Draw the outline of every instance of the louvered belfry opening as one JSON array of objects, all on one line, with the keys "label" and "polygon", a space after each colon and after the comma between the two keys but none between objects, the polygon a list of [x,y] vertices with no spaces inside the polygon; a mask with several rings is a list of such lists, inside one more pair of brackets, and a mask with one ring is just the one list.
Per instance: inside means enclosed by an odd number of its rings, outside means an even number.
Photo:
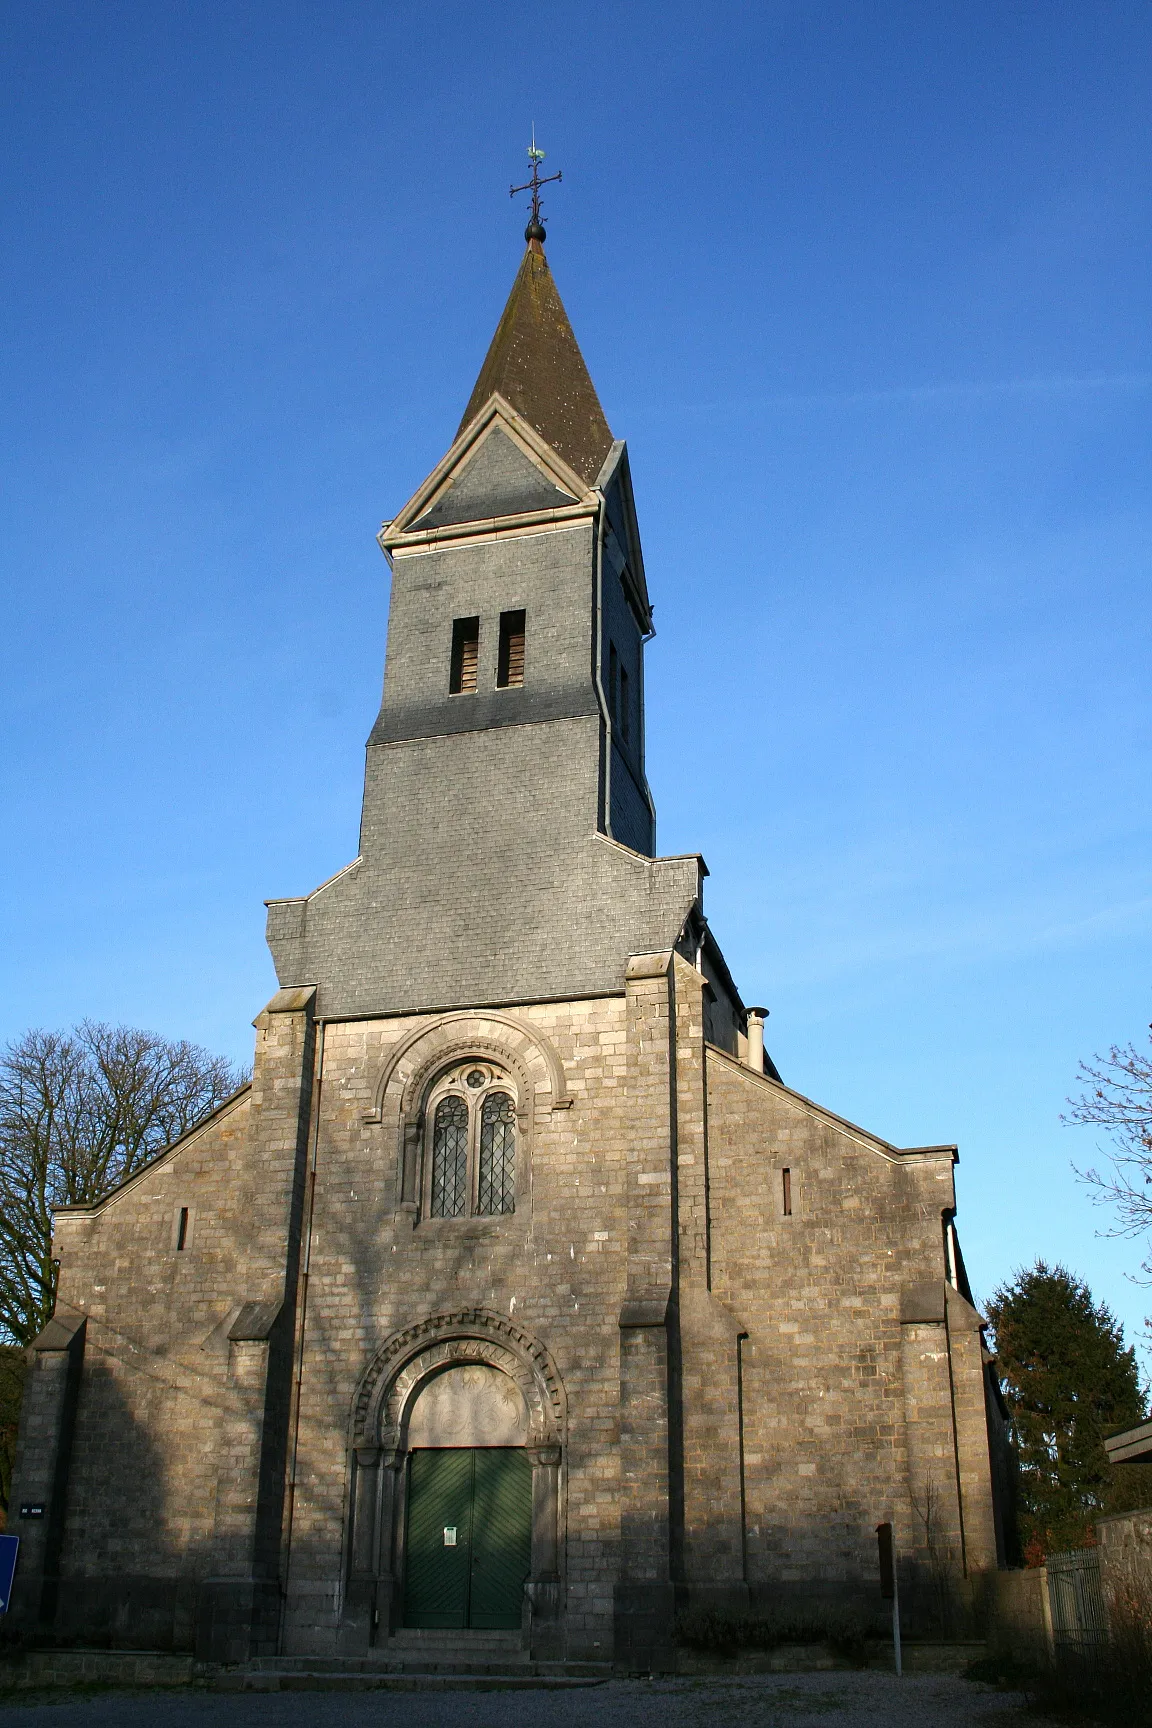
[{"label": "louvered belfry opening", "polygon": [[474,693],[477,688],[479,632],[479,616],[454,620],[453,631],[450,676],[450,694]]},{"label": "louvered belfry opening", "polygon": [[524,610],[502,612],[500,622],[497,686],[501,688],[519,687],[524,683],[525,655],[526,614]]}]

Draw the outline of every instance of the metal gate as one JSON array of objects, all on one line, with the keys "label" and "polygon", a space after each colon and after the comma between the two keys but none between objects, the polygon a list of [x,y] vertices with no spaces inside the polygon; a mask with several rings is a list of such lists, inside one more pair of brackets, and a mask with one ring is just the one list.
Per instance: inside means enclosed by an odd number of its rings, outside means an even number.
[{"label": "metal gate", "polygon": [[1094,1655],[1106,1644],[1109,1633],[1101,1583],[1099,1550],[1091,1547],[1049,1556],[1046,1563],[1053,1636],[1056,1653]]}]

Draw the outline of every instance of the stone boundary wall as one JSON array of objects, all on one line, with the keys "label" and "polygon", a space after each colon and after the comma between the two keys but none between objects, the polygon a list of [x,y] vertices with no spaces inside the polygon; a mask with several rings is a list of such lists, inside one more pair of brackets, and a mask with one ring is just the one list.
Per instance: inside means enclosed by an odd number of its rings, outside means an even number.
[{"label": "stone boundary wall", "polygon": [[982,1617],[987,1627],[989,1646],[998,1655],[1023,1661],[1046,1662],[1052,1659],[1054,1648],[1047,1568],[1042,1566],[1035,1568],[989,1571],[983,1579]]},{"label": "stone boundary wall", "polygon": [[1105,1518],[1096,1524],[1099,1553],[1101,1584],[1105,1607],[1113,1637],[1124,1637],[1134,1622],[1144,1627],[1152,1615],[1152,1508],[1142,1508]]},{"label": "stone boundary wall", "polygon": [[191,1655],[183,1656],[152,1652],[69,1650],[28,1652],[0,1663],[0,1694],[9,1690],[34,1690],[40,1688],[97,1684],[140,1687],[185,1686],[192,1683],[198,1666]]}]

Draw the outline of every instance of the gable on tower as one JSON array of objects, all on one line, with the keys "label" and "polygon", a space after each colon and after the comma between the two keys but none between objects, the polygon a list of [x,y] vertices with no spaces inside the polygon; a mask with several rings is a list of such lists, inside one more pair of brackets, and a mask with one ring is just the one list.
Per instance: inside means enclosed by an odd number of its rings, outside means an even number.
[{"label": "gable on tower", "polygon": [[577,501],[569,491],[562,489],[504,428],[494,420],[460,467],[444,483],[433,503],[413,522],[416,528],[450,526],[483,519],[513,516],[568,506]]},{"label": "gable on tower", "polygon": [[642,640],[652,635],[652,619],[626,445],[614,439],[538,238],[531,238],[451,448],[396,517],[383,525],[377,539],[386,554],[443,543],[466,533],[530,531],[596,516],[604,505],[599,540],[601,559],[617,579]]},{"label": "gable on tower", "polygon": [[[701,860],[655,857],[655,813],[644,770],[644,648],[653,626],[626,446],[611,433],[539,247],[529,234],[529,248],[452,447],[377,537],[393,571],[382,701],[368,740],[359,857],[311,895],[269,903],[268,937],[280,978],[315,980],[325,1013],[443,1009],[619,990],[628,953],[673,949],[700,905]],[[715,1024],[733,1045],[744,1013],[730,979],[718,988],[728,1006]]]},{"label": "gable on tower", "polygon": [[386,554],[458,538],[458,531],[484,533],[498,520],[504,528],[545,526],[590,519],[598,508],[598,496],[524,417],[497,393],[457,436],[449,450],[393,520],[384,524],[377,539]]}]

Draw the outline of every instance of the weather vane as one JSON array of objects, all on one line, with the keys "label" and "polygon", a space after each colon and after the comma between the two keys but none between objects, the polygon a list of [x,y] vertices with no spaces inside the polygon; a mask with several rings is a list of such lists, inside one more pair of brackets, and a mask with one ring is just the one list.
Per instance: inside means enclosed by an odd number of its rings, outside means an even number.
[{"label": "weather vane", "polygon": [[530,191],[532,196],[532,212],[530,222],[525,232],[525,240],[542,242],[546,237],[541,218],[540,190],[543,185],[563,180],[561,171],[541,179],[539,172],[540,163],[545,159],[545,153],[537,147],[533,125],[532,141],[527,153],[532,166],[531,180],[520,186],[510,187],[510,196],[514,197],[525,191]]}]

